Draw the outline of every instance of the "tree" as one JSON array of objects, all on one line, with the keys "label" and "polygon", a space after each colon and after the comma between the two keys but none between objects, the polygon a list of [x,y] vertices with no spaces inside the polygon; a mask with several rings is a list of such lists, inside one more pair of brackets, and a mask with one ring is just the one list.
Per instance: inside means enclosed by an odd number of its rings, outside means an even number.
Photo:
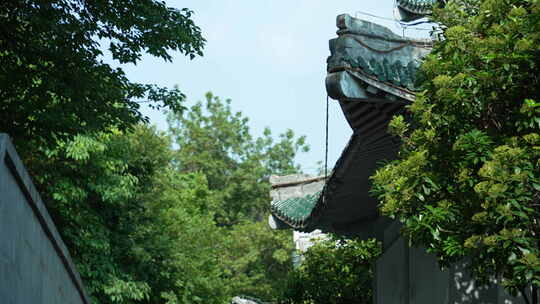
[{"label": "tree", "polygon": [[[137,64],[144,52],[171,61],[170,51],[177,51],[190,56],[201,55],[204,42],[199,29],[190,19],[192,12],[187,9],[179,10],[167,7],[165,3],[152,0],[131,1],[127,0],[51,0],[11,0],[3,2],[0,10],[0,130],[9,133],[25,159],[27,154],[36,154],[39,147],[51,148],[58,139],[71,138],[76,135],[107,130],[113,127],[122,130],[146,119],[139,111],[139,101],[145,99],[154,107],[166,106],[175,111],[181,110],[184,96],[178,89],[169,90],[152,85],[129,82],[121,68],[114,69],[102,60],[106,43],[113,59],[121,63]],[[31,162],[25,164],[32,169]]]},{"label": "tree", "polygon": [[299,267],[290,273],[287,279],[287,286],[283,291],[281,298],[281,303],[338,304],[360,303],[365,304],[372,303],[372,286],[373,272],[371,266],[381,252],[380,244],[374,239],[364,241],[356,239],[345,240],[333,237],[326,240],[319,241],[307,250]]},{"label": "tree", "polygon": [[[223,199],[231,188],[211,186],[209,180],[228,180],[224,173],[201,169],[193,170],[178,170],[179,164],[199,161],[199,156],[186,154],[174,150],[169,138],[144,125],[140,125],[125,131],[114,128],[64,139],[56,138],[50,148],[41,147],[44,157],[32,157],[34,171],[42,173],[33,177],[46,190],[41,193],[50,213],[70,252],[94,303],[223,303],[235,295],[249,293],[256,296],[275,297],[272,288],[280,283],[276,276],[287,270],[290,259],[286,253],[291,245],[290,236],[272,233],[262,222],[247,222],[243,220],[261,216],[252,214],[235,219],[236,227],[216,223],[217,213],[225,209]],[[253,208],[254,202],[267,205],[269,185],[266,174],[280,164],[291,164],[290,169],[295,167],[292,159],[297,151],[290,152],[290,143],[286,137],[275,145],[270,137],[250,143],[261,148],[252,154],[238,148],[238,155],[248,155],[246,164],[237,163],[236,179],[242,181],[243,192],[235,195],[248,206],[238,206],[239,210]],[[245,120],[239,113],[235,117],[228,111],[215,111],[224,121]],[[192,139],[207,143],[209,132]],[[250,147],[246,137],[239,137],[242,146]],[[243,125],[245,134],[249,135],[248,125]],[[215,141],[215,146],[219,148],[220,141]],[[225,135],[222,140],[229,143]],[[247,254],[248,259],[239,258]],[[235,133],[222,133],[228,136]]]},{"label": "tree", "polygon": [[[165,3],[151,0],[11,0],[1,5],[0,16],[0,130],[11,135],[45,202],[78,268],[94,303],[223,303],[242,287],[229,288],[227,284],[242,276],[239,272],[249,272],[245,279],[268,286],[269,282],[262,273],[265,268],[252,261],[247,266],[220,259],[227,247],[252,253],[263,244],[272,244],[272,257],[262,254],[254,260],[279,268],[285,263],[279,249],[288,238],[282,236],[273,238],[268,234],[247,248],[240,245],[246,242],[237,233],[251,223],[234,230],[219,227],[240,223],[246,219],[261,219],[268,202],[269,174],[295,171],[294,157],[299,149],[307,149],[303,137],[296,139],[290,130],[275,143],[268,129],[263,137],[253,141],[247,127],[247,119],[211,97],[214,116],[206,117],[193,109],[191,118],[209,119],[209,125],[221,131],[217,139],[207,130],[201,134],[189,133],[198,129],[193,125],[174,129],[177,134],[189,134],[192,146],[182,144],[179,152],[172,152],[168,139],[138,124],[148,121],[139,111],[139,103],[148,102],[154,108],[168,107],[179,118],[183,109],[184,95],[178,90],[130,82],[120,68],[114,69],[102,60],[106,43],[113,61],[136,64],[145,53],[170,61],[172,50],[192,57],[201,55],[204,42],[199,29],[191,20],[191,10],[167,8]],[[209,140],[221,151],[212,151]],[[209,152],[196,146],[206,143]],[[269,293],[265,286],[259,293]]]},{"label": "tree", "polygon": [[216,196],[208,189],[205,176],[195,173],[182,174],[173,170],[171,144],[165,137],[155,134],[155,130],[139,125],[131,134],[114,131],[102,133],[98,136],[77,136],[72,140],[59,142],[56,150],[50,151],[49,160],[54,164],[61,164],[38,178],[50,188],[51,197],[45,197],[50,204],[49,210],[77,266],[87,290],[95,303],[222,303],[230,297],[222,265],[219,261],[224,249],[225,240],[221,231],[217,228],[207,207]]},{"label": "tree", "polygon": [[166,174],[153,190],[143,194],[143,201],[148,203],[146,212],[138,216],[144,219],[134,230],[131,247],[127,247],[137,259],[139,267],[133,270],[136,274],[144,276],[152,288],[149,298],[151,303],[166,303],[173,304],[212,303],[219,304],[228,302],[232,296],[222,261],[224,253],[227,249],[225,234],[215,225],[213,214],[209,212],[206,206],[215,196],[208,189],[205,177],[200,174],[181,174],[172,170],[166,170]]},{"label": "tree", "polygon": [[434,20],[445,27],[445,41],[438,43],[422,65],[420,75],[422,91],[409,108],[411,117],[409,122],[403,117],[395,117],[389,128],[404,141],[398,159],[379,169],[373,178],[375,191],[382,201],[382,212],[404,222],[404,232],[413,243],[422,245],[437,256],[444,267],[468,256],[470,269],[475,279],[486,284],[492,277],[501,277],[503,285],[514,295],[520,291],[525,296],[525,288],[533,288],[532,299],[525,298],[528,303],[539,303],[540,275],[540,135],[540,79],[538,74],[540,59],[540,2],[523,0],[456,0],[435,11]]},{"label": "tree", "polygon": [[293,241],[291,231],[272,231],[266,221],[244,221],[231,227],[230,231],[225,232],[227,237],[221,257],[225,275],[227,279],[227,284],[236,296],[241,295],[246,295],[265,300],[274,300],[278,298],[285,283],[283,279],[291,269],[292,263],[291,254],[293,250]]},{"label": "tree", "polygon": [[269,175],[274,174],[287,174],[299,172],[299,166],[295,164],[294,158],[298,152],[308,150],[304,136],[296,138],[292,130],[280,135],[277,143],[273,138],[270,129],[266,128],[262,137],[255,138],[250,134],[248,119],[240,112],[232,112],[229,100],[224,101],[208,92],[205,104],[198,102],[182,114],[169,114],[169,132],[177,148],[174,158],[174,166],[180,173],[202,173],[207,179],[209,188],[215,195],[215,204],[210,203],[206,206],[215,216],[216,223],[226,238],[220,261],[232,295],[246,295],[268,300],[275,299],[284,282],[280,278],[289,271],[291,263],[290,252],[292,248],[292,239],[290,234],[273,232],[267,227],[268,203],[271,199],[269,195],[270,190]]},{"label": "tree", "polygon": [[[89,292],[95,303],[223,303],[234,295],[245,294],[267,299],[275,298],[283,281],[279,279],[290,269],[291,234],[272,232],[265,222],[258,221],[263,215],[251,210],[263,210],[270,199],[268,177],[271,172],[293,172],[298,167],[293,163],[296,150],[304,146],[303,139],[297,139],[295,145],[292,132],[282,136],[282,141],[274,143],[270,132],[266,131],[266,137],[252,140],[246,120],[240,113],[232,114],[229,106],[212,97],[211,111],[204,115],[199,104],[191,108],[175,131],[194,136],[181,138],[191,145],[181,145],[175,151],[169,138],[142,124],[126,133],[116,129],[89,135],[77,135],[72,139],[58,140],[53,149],[47,149],[47,158],[36,160],[36,169],[44,174],[37,176],[38,183],[49,189],[44,194],[44,200],[48,202],[49,210],[71,253]],[[234,221],[226,224],[214,221],[223,218],[217,215],[228,211],[224,198],[238,200]],[[213,129],[206,129],[201,120],[212,122]],[[236,154],[221,155],[217,152],[229,152],[232,145]],[[196,153],[184,152],[188,148],[200,148]],[[240,183],[222,186],[217,181]],[[217,161],[213,163],[207,152],[212,152]],[[231,170],[217,170],[225,163]],[[188,167],[187,163],[200,165]]]},{"label": "tree", "polygon": [[[199,274],[174,268],[179,262],[173,253],[183,248],[176,242],[170,242],[174,247],[161,246],[167,252],[151,252],[149,242],[154,245],[176,230],[191,231],[203,251],[217,234],[204,231],[215,231],[211,215],[200,216],[190,222],[185,219],[186,211],[174,201],[161,196],[155,199],[167,202],[166,208],[181,228],[173,225],[157,228],[157,223],[166,221],[163,217],[153,218],[150,213],[152,201],[141,199],[141,195],[161,182],[160,187],[179,192],[162,194],[191,202],[212,200],[198,196],[208,192],[204,177],[197,175],[186,175],[181,178],[171,173],[168,142],[141,129],[135,132],[140,139],[125,132],[147,119],[139,112],[139,102],[148,102],[154,108],[168,107],[173,111],[181,111],[184,95],[178,90],[130,82],[120,68],[114,69],[102,60],[107,45],[112,59],[120,63],[137,63],[145,53],[171,61],[171,51],[178,51],[191,57],[201,55],[204,42],[199,29],[190,19],[192,12],[187,9],[177,10],[153,0],[132,1],[122,0],[101,1],[55,0],[14,0],[3,3],[0,9],[0,130],[11,135],[74,259],[93,300],[100,303],[162,302],[162,295],[181,295],[182,302],[197,302],[197,292],[186,292],[202,285],[207,273],[201,266]],[[192,275],[192,279],[181,279],[170,274],[176,269]],[[154,236],[149,240],[139,239],[135,242],[139,229]],[[209,250],[199,261],[207,261],[217,251]],[[204,226],[194,230],[185,226],[197,223]],[[223,297],[217,289],[215,299]],[[174,303],[172,296],[166,296],[170,303]],[[186,284],[180,291],[179,282]],[[168,172],[160,177],[157,172]]]},{"label": "tree", "polygon": [[307,152],[309,148],[305,143],[305,136],[296,138],[292,130],[279,135],[279,141],[275,143],[270,129],[266,128],[262,137],[254,139],[249,131],[248,118],[243,116],[241,112],[233,113],[230,107],[230,99],[223,102],[218,98],[207,92],[205,105],[200,102],[191,107],[184,115],[171,113],[169,117],[169,132],[178,148],[175,160],[176,168],[182,172],[202,172],[207,177],[209,188],[219,193],[220,206],[215,206],[216,220],[218,224],[228,226],[239,223],[246,219],[261,219],[267,217],[270,187],[268,179],[271,174],[283,175],[298,172],[299,168],[294,162],[294,158],[299,151]]}]

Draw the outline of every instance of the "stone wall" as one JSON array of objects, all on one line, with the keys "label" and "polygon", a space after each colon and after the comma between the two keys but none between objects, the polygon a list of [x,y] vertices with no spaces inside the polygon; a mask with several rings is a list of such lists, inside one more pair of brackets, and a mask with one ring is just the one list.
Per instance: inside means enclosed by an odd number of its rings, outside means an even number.
[{"label": "stone wall", "polygon": [[515,298],[506,293],[503,288],[495,283],[488,287],[478,287],[465,270],[465,263],[460,263],[444,271],[440,270],[436,258],[432,255],[428,254],[424,248],[411,248],[399,234],[400,225],[396,221],[386,228],[382,236],[384,253],[377,261],[375,266],[374,295],[374,304],[525,304],[522,298]]},{"label": "stone wall", "polygon": [[63,303],[76,304],[80,303],[89,304],[89,299],[85,293],[81,280],[73,264],[66,248],[28,174],[6,134],[0,134],[0,302],[4,304],[32,304],[36,303],[51,304]]}]

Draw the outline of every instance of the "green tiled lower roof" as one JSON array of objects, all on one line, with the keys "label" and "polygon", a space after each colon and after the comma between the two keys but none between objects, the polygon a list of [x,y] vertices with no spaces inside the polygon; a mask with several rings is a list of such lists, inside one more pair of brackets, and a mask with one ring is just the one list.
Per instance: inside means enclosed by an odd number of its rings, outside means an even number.
[{"label": "green tiled lower roof", "polygon": [[321,196],[322,190],[313,194],[304,196],[304,197],[291,198],[283,200],[275,201],[271,202],[271,209],[272,213],[279,217],[279,218],[295,228],[304,226],[306,222],[311,215],[314,208],[319,200]]}]

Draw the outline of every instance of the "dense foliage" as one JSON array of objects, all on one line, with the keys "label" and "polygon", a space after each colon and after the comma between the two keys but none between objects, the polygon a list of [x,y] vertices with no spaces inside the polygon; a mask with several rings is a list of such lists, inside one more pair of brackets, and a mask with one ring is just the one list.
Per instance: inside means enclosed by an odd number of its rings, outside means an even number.
[{"label": "dense foliage", "polygon": [[217,222],[221,225],[231,225],[245,219],[259,219],[267,218],[270,186],[266,179],[272,174],[282,175],[296,172],[300,169],[294,164],[294,156],[300,151],[305,152],[309,149],[305,142],[305,137],[295,138],[293,131],[289,129],[286,133],[279,135],[279,141],[275,142],[269,128],[264,131],[263,137],[255,138],[249,133],[248,120],[241,112],[232,113],[229,100],[222,101],[208,92],[204,105],[200,102],[191,107],[185,115],[172,113],[169,117],[170,134],[178,148],[175,165],[182,172],[203,172],[207,177],[210,189],[219,191],[221,204],[215,211]]},{"label": "dense foliage", "polygon": [[125,129],[145,119],[139,111],[138,101],[143,99],[155,107],[167,106],[176,111],[180,110],[184,95],[176,89],[169,90],[152,85],[130,82],[120,68],[113,68],[101,60],[106,54],[119,63],[137,63],[145,53],[171,61],[170,51],[177,51],[190,56],[200,55],[204,42],[199,29],[190,18],[192,12],[186,8],[181,10],[166,7],[164,3],[152,0],[131,1],[127,0],[4,0],[0,9],[0,130],[9,131],[20,151],[26,151],[28,147],[54,146],[57,138],[64,139],[82,133],[106,131],[110,127]]},{"label": "dense foliage", "polygon": [[[113,68],[102,61],[106,55],[119,63],[137,63],[145,53],[168,60],[172,58],[170,52],[177,51],[190,57],[201,55],[204,42],[199,29],[192,21],[190,10],[170,8],[160,1],[13,0],[2,3],[0,9],[0,131],[10,135],[30,172],[71,254],[93,303],[227,303],[233,295],[247,294],[268,299],[275,298],[279,275],[288,272],[292,242],[290,234],[271,232],[261,220],[268,201],[268,174],[295,172],[294,157],[298,151],[307,149],[303,137],[296,139],[290,130],[275,143],[268,129],[262,138],[252,139],[242,113],[232,113],[228,104],[210,95],[206,111],[198,104],[182,116],[184,95],[178,90],[131,82],[120,68]],[[168,107],[171,111],[171,133],[174,140],[142,124],[147,120],[139,111],[139,102],[144,102],[155,108]]]},{"label": "dense foliage", "polygon": [[293,251],[293,243],[291,230],[279,231],[271,230],[266,221],[244,221],[226,230],[225,250],[221,252],[221,263],[227,279],[226,283],[230,289],[232,295],[245,295],[268,301],[275,300],[279,295],[285,284],[284,279],[292,268],[291,252]]},{"label": "dense foliage", "polygon": [[57,226],[72,255],[86,287],[95,303],[161,303],[166,299],[173,304],[179,298],[178,303],[203,303],[200,299],[205,298],[205,303],[222,303],[227,296],[226,289],[214,290],[216,284],[221,285],[221,270],[216,262],[219,258],[220,248],[215,246],[222,239],[215,227],[212,214],[207,212],[205,205],[215,197],[208,189],[204,176],[200,174],[180,174],[172,169],[171,160],[170,142],[147,127],[139,126],[131,133],[124,134],[115,130],[93,136],[78,135],[72,140],[59,142],[57,149],[49,151],[49,158],[42,161],[42,166],[52,168],[36,178],[42,183],[46,183],[49,191],[42,193]]},{"label": "dense foliage", "polygon": [[353,303],[364,304],[372,303],[372,284],[373,274],[371,266],[381,252],[380,244],[376,240],[372,239],[365,241],[353,239],[348,240],[331,238],[319,241],[305,252],[300,266],[289,274],[286,288],[282,294],[281,303],[328,304],[349,304]]},{"label": "dense foliage", "polygon": [[[420,73],[422,91],[410,108],[411,119],[396,117],[389,128],[404,141],[398,159],[382,168],[373,177],[375,191],[382,201],[382,212],[403,221],[405,233],[413,243],[421,244],[437,255],[444,266],[469,256],[471,270],[478,281],[485,283],[492,277],[501,277],[503,285],[514,295],[532,285],[536,293],[540,286],[540,81],[539,73],[540,55],[540,2],[535,0],[450,0],[445,8],[436,10],[434,20],[445,27],[445,41],[438,43],[422,65]],[[532,296],[532,302],[538,303],[538,296]]]},{"label": "dense foliage", "polygon": [[222,253],[230,288],[234,294],[244,294],[268,300],[275,298],[280,286],[284,281],[279,279],[286,274],[291,264],[292,237],[290,231],[271,231],[266,222],[268,212],[270,185],[268,179],[271,174],[284,174],[293,173],[299,170],[294,160],[297,153],[308,150],[304,136],[296,138],[291,130],[278,136],[279,140],[275,142],[269,129],[265,130],[262,137],[254,138],[249,131],[248,120],[241,112],[233,112],[229,100],[223,100],[207,92],[205,103],[199,102],[190,107],[184,114],[169,114],[169,133],[177,149],[174,153],[174,166],[177,171],[186,173],[193,172],[204,174],[208,182],[208,187],[215,195],[215,203],[209,202],[208,209],[213,214],[217,225],[224,228],[223,233],[227,237],[226,248]]},{"label": "dense foliage", "polygon": [[[292,242],[290,233],[271,231],[266,223],[258,220],[259,215],[236,216],[234,224],[224,226],[217,221],[219,212],[228,208],[224,187],[211,186],[208,181],[215,177],[228,181],[232,176],[244,184],[244,191],[237,198],[249,197],[239,203],[239,210],[251,210],[257,203],[266,205],[269,201],[267,173],[264,164],[279,161],[282,156],[284,162],[291,165],[287,170],[294,170],[293,159],[298,149],[292,136],[274,144],[267,138],[264,145],[260,140],[252,141],[247,124],[235,126],[223,123],[213,129],[214,133],[226,134],[219,139],[211,138],[215,151],[227,152],[226,143],[239,139],[243,145],[259,145],[263,151],[275,151],[277,146],[286,149],[291,154],[257,154],[257,159],[238,158],[234,164],[229,164],[230,171],[214,173],[222,165],[179,169],[181,164],[198,160],[197,153],[190,158],[182,154],[182,147],[175,151],[169,137],[145,126],[139,126],[126,133],[115,129],[95,134],[79,135],[70,140],[59,140],[54,149],[47,150],[47,158],[35,160],[36,169],[43,173],[35,178],[38,183],[46,187],[43,197],[74,259],[86,286],[95,303],[224,303],[235,295],[245,294],[265,299],[275,299],[284,281],[279,279],[290,270]],[[194,147],[209,141],[208,134],[191,132],[200,125],[191,121],[201,112],[199,103],[183,119],[184,127],[171,130],[193,134],[188,138]],[[212,98],[213,109],[205,118],[214,121],[246,120],[241,113],[232,114],[229,105],[222,104],[218,98]],[[247,137],[228,138],[241,133],[239,127]],[[212,156],[219,160],[226,157],[217,153]]]}]

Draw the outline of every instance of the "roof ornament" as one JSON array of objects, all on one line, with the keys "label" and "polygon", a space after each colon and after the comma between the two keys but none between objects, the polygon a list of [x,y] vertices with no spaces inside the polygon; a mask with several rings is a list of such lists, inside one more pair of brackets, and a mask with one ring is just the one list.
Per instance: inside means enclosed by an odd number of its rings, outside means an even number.
[{"label": "roof ornament", "polygon": [[431,14],[434,6],[438,4],[443,5],[446,3],[446,0],[396,0],[396,12],[399,19],[404,22],[411,22],[425,17]]},{"label": "roof ornament", "polygon": [[[428,20],[420,20],[432,14],[434,6],[438,5],[442,7],[446,4],[448,0],[395,0],[395,6],[394,15],[396,19],[402,27],[404,32],[409,27],[425,23],[432,23]],[[431,30],[427,29],[433,42],[440,42],[445,40],[444,35],[444,28],[438,25],[434,25]],[[417,22],[410,23],[414,21]]]}]

